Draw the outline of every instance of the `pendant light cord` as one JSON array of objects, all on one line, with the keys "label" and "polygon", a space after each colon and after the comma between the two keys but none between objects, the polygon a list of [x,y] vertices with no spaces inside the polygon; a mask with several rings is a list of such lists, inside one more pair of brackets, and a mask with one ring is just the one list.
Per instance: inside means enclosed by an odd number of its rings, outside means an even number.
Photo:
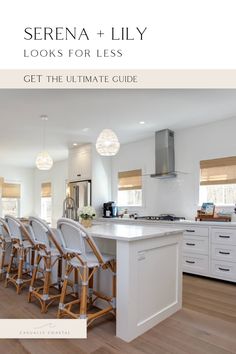
[{"label": "pendant light cord", "polygon": [[43,140],[42,138],[43,144],[43,151],[45,151],[46,141],[46,122],[48,119],[46,115],[42,115],[41,118],[43,122]]}]

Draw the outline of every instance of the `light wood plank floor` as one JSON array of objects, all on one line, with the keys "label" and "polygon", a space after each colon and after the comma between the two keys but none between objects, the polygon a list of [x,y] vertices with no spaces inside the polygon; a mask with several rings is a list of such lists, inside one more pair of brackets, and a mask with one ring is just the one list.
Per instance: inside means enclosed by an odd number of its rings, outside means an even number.
[{"label": "light wood plank floor", "polygon": [[[223,354],[236,353],[236,284],[229,283],[192,276],[184,275],[183,309],[137,339],[128,344],[115,337],[115,322],[109,315],[93,325],[89,331],[87,340],[0,340],[0,353],[19,354],[44,354],[74,353],[83,354],[162,354]],[[17,297],[14,288],[5,289],[1,282],[0,287],[0,318],[40,318],[46,315],[41,315],[37,304],[28,304],[26,300],[27,290]],[[52,318],[55,313],[56,308],[52,308],[46,317]]]}]

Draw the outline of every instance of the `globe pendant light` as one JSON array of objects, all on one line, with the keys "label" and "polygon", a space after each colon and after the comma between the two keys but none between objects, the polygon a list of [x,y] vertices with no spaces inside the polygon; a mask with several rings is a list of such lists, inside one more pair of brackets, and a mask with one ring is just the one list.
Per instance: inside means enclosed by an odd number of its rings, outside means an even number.
[{"label": "globe pendant light", "polygon": [[118,139],[115,133],[110,129],[104,129],[100,134],[97,139],[96,144],[96,149],[99,154],[103,156],[113,156],[117,154],[119,150],[120,146],[119,140]]},{"label": "globe pendant light", "polygon": [[43,122],[43,149],[37,156],[35,163],[36,163],[36,167],[40,170],[50,170],[53,165],[53,160],[46,150],[45,149],[45,126],[46,122],[48,119],[48,117],[44,115],[42,115],[41,118]]}]

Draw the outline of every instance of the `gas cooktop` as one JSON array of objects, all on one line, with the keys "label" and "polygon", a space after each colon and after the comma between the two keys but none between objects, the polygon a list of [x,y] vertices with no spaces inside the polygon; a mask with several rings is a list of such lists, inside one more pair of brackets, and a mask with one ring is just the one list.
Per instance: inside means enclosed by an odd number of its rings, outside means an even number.
[{"label": "gas cooktop", "polygon": [[172,221],[185,220],[185,217],[179,217],[172,214],[160,214],[162,215],[154,216],[137,216],[136,219],[150,220],[155,221],[161,221],[159,220],[168,221]]}]

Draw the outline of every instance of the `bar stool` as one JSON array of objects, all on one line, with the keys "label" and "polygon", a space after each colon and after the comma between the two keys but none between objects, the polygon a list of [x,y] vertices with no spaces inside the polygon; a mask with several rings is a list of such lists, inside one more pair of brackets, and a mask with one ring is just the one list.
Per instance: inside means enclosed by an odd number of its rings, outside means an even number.
[{"label": "bar stool", "polygon": [[[5,283],[6,288],[10,282],[16,287],[17,294],[20,294],[21,290],[24,286],[28,285],[31,280],[32,269],[34,258],[34,248],[35,246],[32,238],[28,230],[22,222],[18,219],[10,215],[6,215],[5,218],[9,229],[12,242],[12,250],[9,264],[7,268],[7,271]],[[17,262],[17,270],[14,266],[14,261]]]},{"label": "bar stool", "polygon": [[[32,297],[36,298],[40,302],[41,308],[41,313],[46,313],[50,305],[55,301],[60,298],[61,290],[61,282],[62,260],[63,251],[53,232],[50,228],[46,222],[39,218],[34,217],[30,217],[29,220],[30,227],[32,228],[34,240],[36,247],[36,252],[35,263],[31,281],[30,285],[28,298],[28,302],[32,302]],[[35,286],[35,283],[37,283],[37,274],[40,269],[40,263],[43,263],[44,267],[44,276],[40,279],[43,281],[43,285],[39,286]],[[57,262],[57,280],[54,284],[51,279],[52,273],[52,269]]]},{"label": "bar stool", "polygon": [[6,273],[6,269],[7,265],[5,264],[6,254],[7,251],[12,245],[10,234],[10,231],[6,222],[3,218],[0,218],[0,247],[1,251],[0,260],[0,280],[3,280],[4,274]]},{"label": "bar stool", "polygon": [[[84,227],[77,222],[70,219],[63,218],[58,220],[57,226],[60,231],[64,253],[67,263],[58,312],[58,318],[67,316],[73,318],[87,318],[87,325],[88,325],[97,318],[102,316],[110,312],[115,316],[115,312],[116,302],[115,304],[116,290],[115,257],[112,255],[103,254],[100,252],[93,239],[87,232]],[[93,277],[98,270],[99,269],[112,271],[112,296],[107,296],[98,291],[93,289]],[[67,287],[68,279],[73,270],[75,273],[75,279],[77,278],[81,281],[80,291],[78,291],[77,299],[67,303],[65,303],[65,296]],[[104,309],[96,308],[95,303],[98,298],[108,303],[108,306]],[[73,312],[74,305],[79,305],[79,313]],[[91,313],[90,309],[93,310],[97,309],[96,312]]]}]

